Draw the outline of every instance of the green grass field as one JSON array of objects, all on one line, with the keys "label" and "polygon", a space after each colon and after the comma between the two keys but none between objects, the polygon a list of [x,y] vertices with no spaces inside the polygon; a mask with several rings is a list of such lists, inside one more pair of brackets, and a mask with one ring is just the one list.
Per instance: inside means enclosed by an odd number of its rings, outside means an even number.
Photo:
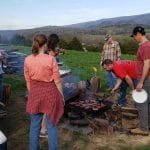
[{"label": "green grass field", "polygon": [[[100,53],[96,52],[87,52],[71,50],[66,50],[64,55],[59,56],[60,58],[64,63],[64,68],[70,68],[75,75],[79,76],[81,80],[86,80],[91,78],[94,74],[93,67],[96,67],[98,71],[97,70],[97,75],[99,76],[101,80],[102,88],[103,90],[106,89],[106,81],[104,76],[104,72],[101,67],[100,69],[99,63],[101,55]],[[17,49],[21,52],[28,55],[29,54],[31,53],[31,47],[19,46],[7,46],[6,49]],[[122,55],[122,59],[127,59],[134,60],[136,59],[135,55]]]}]

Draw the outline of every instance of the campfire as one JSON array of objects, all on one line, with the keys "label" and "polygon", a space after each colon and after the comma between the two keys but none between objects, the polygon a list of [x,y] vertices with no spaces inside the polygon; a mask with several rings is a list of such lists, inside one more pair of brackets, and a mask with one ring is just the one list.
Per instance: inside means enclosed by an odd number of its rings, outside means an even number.
[{"label": "campfire", "polygon": [[97,76],[96,71],[98,71],[94,68],[95,72],[93,77],[92,77],[90,81],[80,81],[76,86],[71,83],[71,80],[70,81],[67,86],[68,88],[70,83],[72,85],[72,87],[76,87],[75,89],[76,93],[75,95],[66,100],[65,109],[65,117],[64,122],[61,126],[63,128],[87,134],[95,132],[106,133],[111,133],[115,131],[126,132],[128,132],[130,128],[131,129],[136,127],[138,123],[138,113],[136,109],[134,108],[122,108],[116,104],[117,100],[116,96],[107,96],[102,93],[100,87],[100,78]]}]

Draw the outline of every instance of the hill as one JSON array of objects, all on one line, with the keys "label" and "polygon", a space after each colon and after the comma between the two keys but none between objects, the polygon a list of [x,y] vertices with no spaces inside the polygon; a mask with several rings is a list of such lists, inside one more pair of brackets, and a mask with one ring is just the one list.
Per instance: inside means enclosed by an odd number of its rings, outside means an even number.
[{"label": "hill", "polygon": [[150,26],[150,13],[148,13],[146,14],[137,15],[131,16],[127,16],[112,18],[104,19],[93,21],[81,23],[69,25],[65,27],[67,27],[80,28],[87,29],[94,29],[98,27],[102,27],[115,26],[130,25],[139,25]]},{"label": "hill", "polygon": [[75,36],[79,38],[82,42],[90,44],[96,44],[96,46],[100,39],[104,39],[103,38],[106,33],[112,34],[115,38],[115,36],[120,38],[120,35],[125,35],[129,36],[130,35],[133,28],[138,25],[141,25],[145,27],[147,32],[150,33],[150,13],[148,13],[146,14],[137,15],[131,16],[126,16],[113,18],[103,19],[98,20],[94,21],[87,22],[75,24],[64,26],[48,26],[37,28],[30,29],[14,30],[0,30],[0,35],[3,37],[7,38],[8,40],[12,38],[15,34],[19,34],[24,36],[29,39],[32,39],[34,34],[42,33],[48,35],[52,33],[57,33],[59,36],[67,41],[69,41]]}]

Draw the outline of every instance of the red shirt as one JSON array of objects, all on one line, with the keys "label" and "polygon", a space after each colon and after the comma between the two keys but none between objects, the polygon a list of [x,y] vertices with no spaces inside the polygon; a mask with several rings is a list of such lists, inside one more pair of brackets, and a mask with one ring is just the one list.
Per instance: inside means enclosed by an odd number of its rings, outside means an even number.
[{"label": "red shirt", "polygon": [[133,79],[135,79],[137,77],[136,72],[136,67],[135,69],[136,63],[135,61],[125,60],[119,60],[121,61],[117,61],[113,62],[113,71],[117,77],[121,78],[119,79],[124,79],[126,76],[127,75],[131,77]]},{"label": "red shirt", "polygon": [[[148,41],[144,43],[139,46],[137,54],[137,61],[136,70],[138,78],[141,78],[144,64],[144,60],[150,59],[150,41]],[[148,77],[150,77],[150,68],[147,76]]]}]

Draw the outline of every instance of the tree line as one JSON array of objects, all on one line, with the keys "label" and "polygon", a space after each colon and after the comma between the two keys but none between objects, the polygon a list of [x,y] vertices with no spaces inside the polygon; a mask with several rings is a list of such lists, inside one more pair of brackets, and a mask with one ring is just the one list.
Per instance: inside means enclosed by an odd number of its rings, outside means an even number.
[{"label": "tree line", "polygon": [[[65,39],[61,38],[60,41],[60,47],[64,49],[71,50],[84,51],[82,50],[86,51],[101,52],[103,48],[104,42],[105,41],[101,41],[96,45],[90,45],[87,43],[82,43],[77,37],[73,37],[70,41],[66,41]],[[12,38],[8,40],[7,38],[3,37],[0,34],[0,43],[7,44],[16,45],[31,46],[32,42],[32,40],[22,35],[16,34],[12,37]],[[120,43],[120,45],[122,53],[127,54],[135,54],[137,49],[137,43],[136,43],[130,38],[121,38],[116,40]]]}]

